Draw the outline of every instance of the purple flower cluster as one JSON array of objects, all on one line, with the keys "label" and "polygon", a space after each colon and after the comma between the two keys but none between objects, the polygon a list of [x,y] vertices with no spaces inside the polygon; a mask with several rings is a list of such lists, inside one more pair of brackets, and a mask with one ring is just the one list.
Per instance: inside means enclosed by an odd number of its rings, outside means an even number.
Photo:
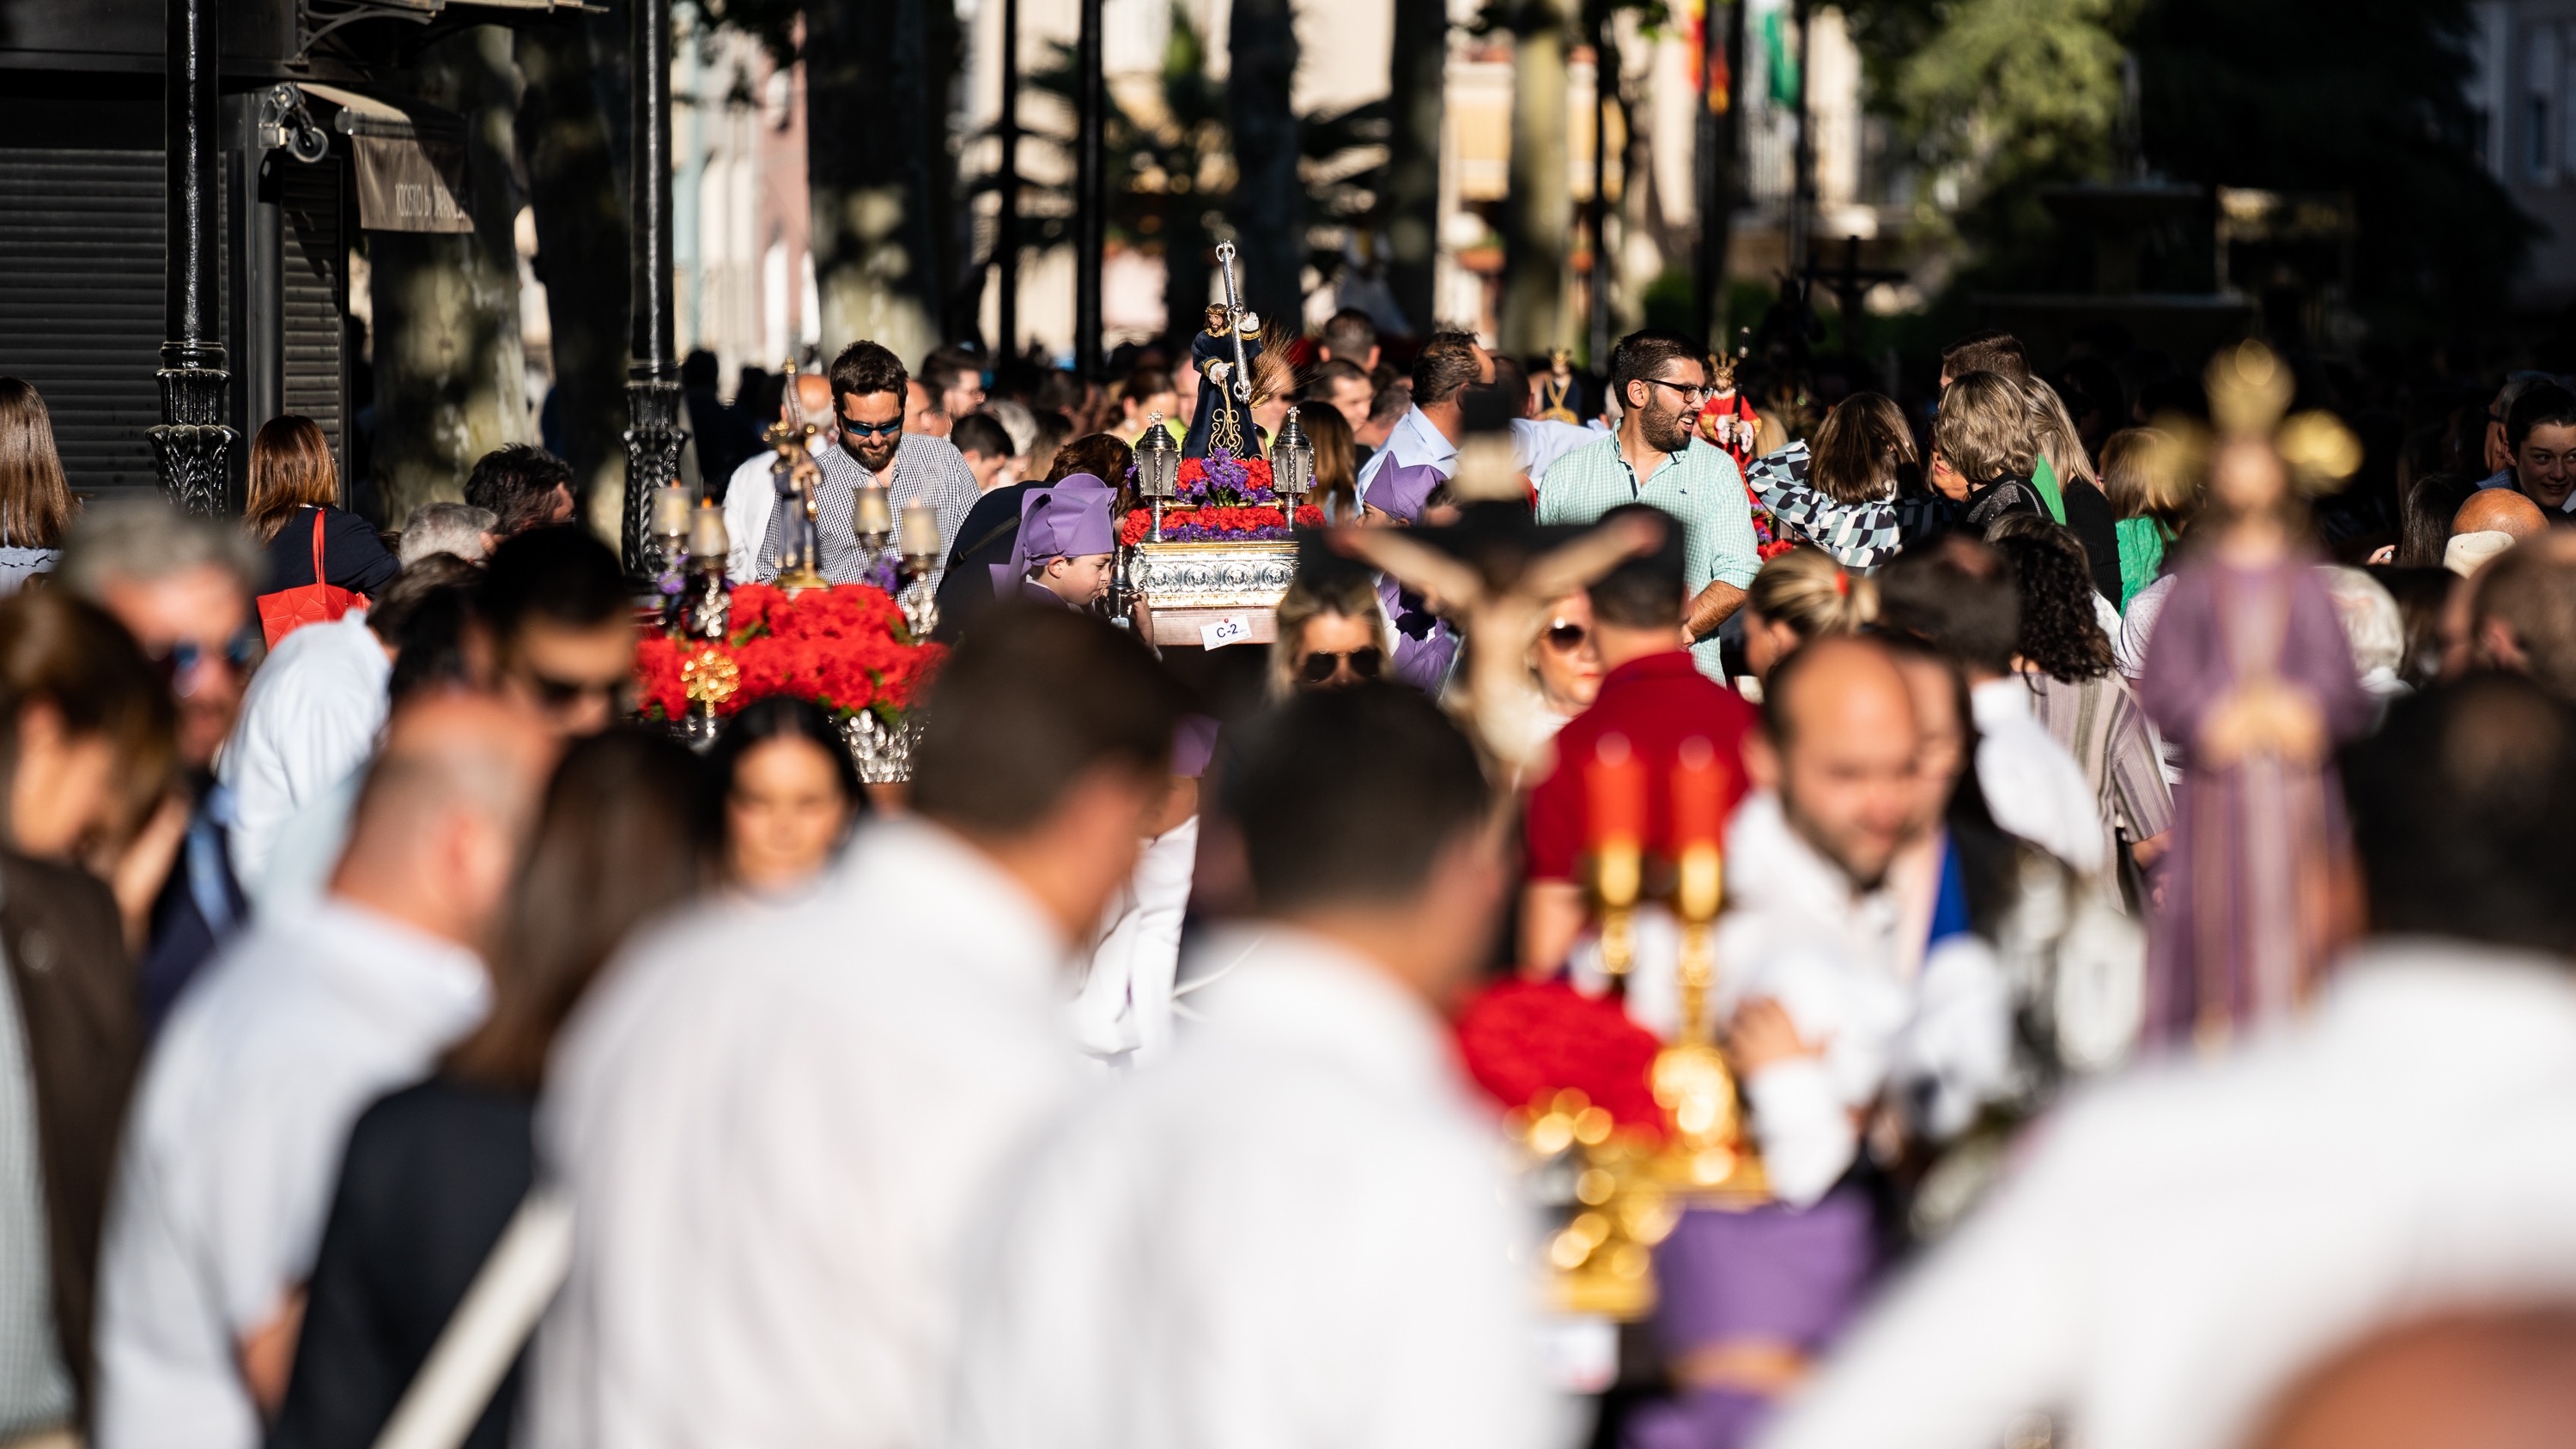
[{"label": "purple flower cluster", "polygon": [[1226,531],[1194,524],[1166,525],[1162,536],[1165,542],[1236,542],[1270,540],[1283,541],[1295,538],[1294,529],[1284,527]]},{"label": "purple flower cluster", "polygon": [[1177,490],[1181,501],[1187,506],[1273,506],[1276,501],[1273,490],[1254,482],[1251,469],[1224,449],[1212,449],[1204,459],[1198,460],[1197,477],[1190,477],[1190,465],[1185,461]]}]

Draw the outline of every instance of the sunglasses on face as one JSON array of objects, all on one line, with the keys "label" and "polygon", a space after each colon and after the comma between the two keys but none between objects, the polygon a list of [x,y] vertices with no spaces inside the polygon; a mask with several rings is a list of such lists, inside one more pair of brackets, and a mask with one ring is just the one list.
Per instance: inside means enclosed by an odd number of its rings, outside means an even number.
[{"label": "sunglasses on face", "polygon": [[521,676],[535,694],[542,708],[557,713],[568,710],[584,700],[595,698],[613,701],[620,684],[614,682],[580,681],[563,680],[532,671],[523,671]]},{"label": "sunglasses on face", "polygon": [[193,682],[182,688],[178,682],[191,675],[210,658],[222,658],[236,673],[245,672],[257,657],[261,636],[257,627],[245,626],[227,639],[218,651],[211,651],[198,641],[183,639],[149,657],[166,684],[183,696],[193,692]]},{"label": "sunglasses on face", "polygon": [[1360,679],[1375,679],[1383,666],[1383,652],[1374,645],[1344,653],[1317,651],[1307,655],[1301,667],[1302,678],[1311,683],[1321,683],[1334,677],[1346,659],[1352,673]]},{"label": "sunglasses on face", "polygon": [[1542,637],[1551,648],[1560,652],[1571,652],[1581,647],[1588,637],[1588,627],[1560,621],[1552,624]]},{"label": "sunglasses on face", "polygon": [[838,420],[843,433],[870,438],[901,433],[903,424],[900,418],[888,422],[875,424],[863,423],[843,416]]}]

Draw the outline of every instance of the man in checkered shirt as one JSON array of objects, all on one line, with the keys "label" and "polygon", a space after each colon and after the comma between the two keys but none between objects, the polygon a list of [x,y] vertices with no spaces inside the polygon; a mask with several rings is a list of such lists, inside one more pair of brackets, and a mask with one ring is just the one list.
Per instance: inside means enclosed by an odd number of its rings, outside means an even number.
[{"label": "man in checkered shirt", "polygon": [[1648,328],[1625,337],[1613,352],[1611,381],[1624,406],[1617,433],[1566,453],[1548,468],[1539,486],[1538,519],[1542,524],[1590,524],[1614,507],[1636,502],[1651,504],[1683,521],[1686,580],[1691,598],[1685,621],[1696,665],[1707,678],[1724,680],[1717,629],[1739,607],[1760,563],[1744,482],[1732,459],[1696,436],[1694,424],[1709,391],[1702,350],[1677,332]]},{"label": "man in checkered shirt", "polygon": [[[902,432],[909,379],[902,361],[881,344],[860,340],[837,356],[829,371],[840,431],[839,442],[815,455],[823,476],[815,490],[820,572],[835,584],[861,580],[867,563],[854,529],[854,489],[871,480],[890,489],[890,508],[898,521],[903,507],[916,500],[928,502],[935,511],[942,541],[941,558],[982,492],[961,453],[944,438]],[[772,508],[767,534],[755,560],[756,578],[765,582],[777,575],[779,557],[792,545],[796,509]],[[935,591],[943,570],[933,569],[929,583]]]}]

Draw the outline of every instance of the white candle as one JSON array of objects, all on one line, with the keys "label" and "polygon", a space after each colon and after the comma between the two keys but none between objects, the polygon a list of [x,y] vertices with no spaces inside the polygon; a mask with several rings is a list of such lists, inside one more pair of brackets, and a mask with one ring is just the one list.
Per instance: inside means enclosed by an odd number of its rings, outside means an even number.
[{"label": "white candle", "polygon": [[902,553],[909,556],[934,556],[939,552],[941,540],[934,509],[928,503],[917,500],[903,507],[899,546]]},{"label": "white candle", "polygon": [[881,485],[862,485],[855,490],[853,528],[860,535],[884,535],[893,531],[893,522],[889,491]]},{"label": "white candle", "polygon": [[654,496],[654,531],[657,535],[666,536],[685,534],[689,529],[693,505],[686,488],[674,485],[657,490]]},{"label": "white candle", "polygon": [[730,552],[730,539],[722,511],[710,500],[703,503],[689,516],[688,551],[699,558],[715,558],[724,556]]}]

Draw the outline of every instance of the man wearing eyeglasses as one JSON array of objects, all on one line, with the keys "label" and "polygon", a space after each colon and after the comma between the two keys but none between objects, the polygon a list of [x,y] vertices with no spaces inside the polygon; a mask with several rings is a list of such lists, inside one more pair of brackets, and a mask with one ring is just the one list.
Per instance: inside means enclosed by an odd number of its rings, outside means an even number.
[{"label": "man wearing eyeglasses", "polygon": [[[855,489],[872,483],[888,488],[891,516],[916,499],[932,505],[943,542],[954,539],[982,491],[960,452],[944,438],[906,432],[906,409],[912,381],[899,357],[877,342],[859,341],[843,351],[828,369],[840,432],[839,443],[816,456],[823,478],[814,486],[821,572],[834,583],[862,581],[870,564],[854,528]],[[774,509],[756,561],[756,578],[764,582],[777,575],[779,558],[791,545],[794,509]],[[935,591],[945,569],[934,566],[929,581]]]},{"label": "man wearing eyeglasses", "polygon": [[59,584],[116,616],[168,678],[178,717],[177,746],[186,781],[139,836],[118,870],[118,899],[130,911],[150,899],[149,929],[139,980],[147,1025],[155,1027],[187,981],[248,912],[229,860],[230,793],[216,785],[210,769],[239,712],[249,672],[262,656],[260,626],[249,604],[260,563],[236,531],[150,503],[94,504],[75,526],[56,576]]},{"label": "man wearing eyeglasses", "polygon": [[1685,583],[1690,595],[1684,625],[1699,670],[1712,679],[1724,679],[1717,629],[1735,612],[1760,565],[1745,487],[1731,458],[1697,437],[1694,422],[1710,390],[1702,350],[1678,332],[1648,328],[1623,338],[1612,355],[1612,384],[1624,407],[1619,429],[1607,439],[1569,451],[1546,471],[1539,488],[1538,519],[1542,524],[1591,524],[1613,508],[1632,503],[1648,503],[1680,519],[1684,525]]}]

